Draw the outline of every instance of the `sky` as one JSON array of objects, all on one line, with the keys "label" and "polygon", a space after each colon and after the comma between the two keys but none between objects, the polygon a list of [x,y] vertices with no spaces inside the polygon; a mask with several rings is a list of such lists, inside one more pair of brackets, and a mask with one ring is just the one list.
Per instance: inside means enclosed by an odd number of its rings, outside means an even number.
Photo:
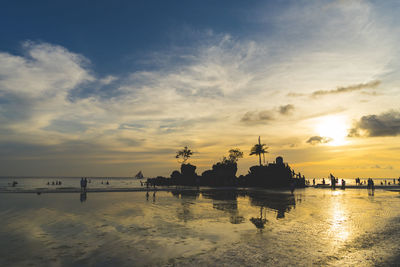
[{"label": "sky", "polygon": [[238,162],[238,174],[246,174],[249,167],[258,163],[258,158],[249,155],[251,147],[260,139],[269,147],[266,161],[273,162],[279,155],[296,170],[309,177],[327,177],[331,173],[340,177],[400,177],[400,110],[399,106],[400,80],[400,23],[399,18],[400,2],[396,1],[54,1],[5,1],[0,10],[0,176],[133,176],[141,169],[145,176],[168,175],[180,166],[175,158],[176,152],[186,146],[196,152],[190,160],[200,174],[227,155],[230,148],[240,148],[245,154]]}]

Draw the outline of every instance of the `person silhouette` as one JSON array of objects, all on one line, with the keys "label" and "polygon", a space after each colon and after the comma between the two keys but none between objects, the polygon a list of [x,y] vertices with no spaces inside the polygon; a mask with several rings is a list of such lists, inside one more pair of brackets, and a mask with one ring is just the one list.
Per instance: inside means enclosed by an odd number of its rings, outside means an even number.
[{"label": "person silhouette", "polygon": [[87,180],[86,177],[83,181],[83,188],[84,192],[86,192],[87,186]]}]

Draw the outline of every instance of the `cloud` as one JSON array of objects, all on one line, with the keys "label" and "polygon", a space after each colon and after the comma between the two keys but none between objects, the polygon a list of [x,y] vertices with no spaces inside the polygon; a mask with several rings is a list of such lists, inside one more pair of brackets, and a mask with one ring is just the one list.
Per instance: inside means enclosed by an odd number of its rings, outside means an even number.
[{"label": "cloud", "polygon": [[154,68],[150,71],[137,71],[123,76],[113,75],[96,76],[90,68],[90,61],[83,56],[72,52],[63,47],[46,43],[26,42],[23,47],[23,55],[0,53],[0,140],[7,140],[17,142],[21,140],[39,145],[48,145],[65,144],[72,140],[89,141],[94,139],[116,147],[112,149],[124,149],[121,145],[124,141],[131,140],[133,134],[135,140],[144,140],[151,136],[153,143],[138,143],[142,148],[151,145],[155,147],[160,146],[155,140],[162,140],[157,137],[166,133],[172,134],[170,138],[163,137],[162,143],[172,144],[179,141],[181,135],[191,140],[191,132],[200,127],[203,131],[221,119],[220,111],[236,106],[233,100],[243,95],[241,91],[246,87],[252,78],[253,61],[259,57],[261,51],[254,42],[240,42],[226,35],[210,36],[210,40],[191,51],[192,55],[174,54],[174,50],[165,52],[169,58],[186,56],[185,64],[175,65],[170,63],[167,68],[158,69]]},{"label": "cloud", "polygon": [[[291,92],[287,94],[287,96],[292,97],[296,97],[309,96],[314,98],[327,95],[331,95],[349,93],[349,92],[358,91],[365,89],[374,89],[378,87],[381,83],[381,81],[379,80],[375,80],[367,83],[361,83],[347,86],[343,87],[344,86],[335,88],[337,89],[329,90],[319,90],[315,91],[310,94],[298,93]],[[379,95],[375,92],[361,92],[364,94],[372,95],[374,96]]]},{"label": "cloud", "polygon": [[290,92],[286,95],[289,97],[299,97],[304,96],[307,94],[299,93]]},{"label": "cloud", "polygon": [[104,85],[108,85],[117,80],[118,80],[118,78],[112,75],[109,75],[99,80],[99,83]]},{"label": "cloud", "polygon": [[295,108],[294,105],[290,104],[286,104],[288,105],[280,106],[279,109],[279,113],[283,115],[289,115],[293,112]]},{"label": "cloud", "polygon": [[119,129],[128,130],[142,130],[140,129],[145,128],[145,125],[144,124],[130,123],[124,123],[119,126]]},{"label": "cloud", "polygon": [[245,123],[254,124],[262,124],[266,123],[275,119],[273,116],[273,111],[265,110],[263,111],[258,111],[260,112],[254,111],[249,111],[245,113],[241,119],[241,122]]},{"label": "cloud", "polygon": [[[0,101],[4,104],[0,109],[0,119],[1,127],[12,129],[16,131],[29,129],[31,131],[39,130],[49,125],[52,121],[56,120],[60,113],[64,115],[74,111],[68,109],[65,99],[69,91],[81,85],[92,82],[95,79],[88,67],[90,63],[87,59],[80,55],[70,52],[66,49],[60,46],[43,43],[25,42],[23,45],[24,56],[14,55],[7,53],[0,53]],[[68,120],[64,116],[63,120]]]},{"label": "cloud", "polygon": [[118,138],[117,140],[123,144],[123,145],[128,146],[135,147],[140,146],[143,142],[145,140],[138,140],[131,138]]},{"label": "cloud", "polygon": [[312,145],[323,144],[328,143],[332,141],[332,138],[319,136],[313,136],[311,137],[305,142],[310,144]]},{"label": "cloud", "polygon": [[[129,152],[124,160],[132,160],[131,156],[147,151],[171,150],[173,155],[177,145],[186,139],[196,144],[205,140],[216,141],[220,147],[239,141],[245,144],[256,128],[250,132],[233,126],[240,121],[246,125],[262,128],[266,124],[271,125],[268,133],[272,140],[278,136],[291,134],[290,129],[298,129],[292,133],[301,136],[308,126],[301,114],[327,113],[338,104],[314,103],[302,106],[301,99],[292,99],[291,104],[282,105],[289,88],[299,88],[293,95],[307,96],[321,88],[335,88],[336,84],[352,85],[333,90],[321,91],[315,95],[334,95],[378,86],[378,82],[358,83],[384,76],[388,61],[393,60],[392,43],[396,35],[386,33],[389,28],[375,21],[372,14],[374,10],[369,3],[361,2],[348,5],[326,5],[322,2],[305,4],[283,5],[281,12],[266,17],[262,8],[262,17],[268,19],[265,29],[280,29],[266,34],[260,32],[232,35],[228,33],[216,33],[211,31],[186,47],[175,44],[142,56],[149,62],[132,67],[138,71],[129,72],[125,69],[114,69],[112,75],[105,73],[101,77],[92,70],[90,60],[56,44],[25,42],[22,54],[0,53],[0,141],[18,143],[24,141],[33,145],[32,150],[39,151],[36,146],[44,146],[49,150],[62,151],[76,143],[76,150],[86,143],[97,142],[84,148],[95,152],[98,143],[104,145],[102,154],[123,158]],[[309,144],[325,143],[330,140],[323,137],[310,137]],[[219,136],[227,131],[232,133],[221,142]],[[156,161],[159,165],[168,164],[168,157]],[[356,100],[351,108],[359,112],[361,108]],[[288,125],[284,120],[295,111],[295,115]],[[88,157],[98,157],[92,153]],[[80,157],[84,154],[73,153]],[[348,103],[339,102],[344,106]]]},{"label": "cloud", "polygon": [[278,115],[281,115],[286,116],[291,115],[295,108],[295,106],[291,104],[286,104],[288,105],[283,105],[269,110],[253,111],[249,111],[244,114],[241,119],[241,122],[249,124],[262,124],[270,122],[276,120]]},{"label": "cloud", "polygon": [[0,75],[3,79],[0,79],[0,91],[16,94],[23,94],[29,97],[35,97],[59,94],[71,89],[85,82],[92,81],[94,78],[88,70],[89,60],[78,54],[72,53],[63,47],[46,43],[36,43],[28,41],[24,43],[23,48],[26,53],[25,57],[13,55],[6,53],[0,53]]},{"label": "cloud", "polygon": [[383,169],[392,170],[393,168],[394,167],[390,165],[384,166],[383,166],[376,164],[378,165],[371,166],[372,169]]},{"label": "cloud", "polygon": [[72,133],[77,132],[81,133],[85,131],[87,128],[84,124],[74,121],[68,121],[60,119],[55,120],[51,121],[49,125],[43,128],[44,130],[49,131],[54,131],[62,133]]},{"label": "cloud", "polygon": [[337,94],[346,93],[360,90],[365,89],[374,89],[378,86],[380,85],[381,81],[377,80],[366,83],[362,83],[348,86],[344,87],[338,87],[337,89],[331,90],[323,90],[315,91],[310,95],[313,97],[317,97],[326,95]]},{"label": "cloud", "polygon": [[400,112],[392,110],[378,115],[370,115],[364,116],[358,121],[354,123],[353,128],[350,129],[349,133],[349,137],[356,137],[365,136],[374,137],[391,136],[395,136],[400,135]]}]

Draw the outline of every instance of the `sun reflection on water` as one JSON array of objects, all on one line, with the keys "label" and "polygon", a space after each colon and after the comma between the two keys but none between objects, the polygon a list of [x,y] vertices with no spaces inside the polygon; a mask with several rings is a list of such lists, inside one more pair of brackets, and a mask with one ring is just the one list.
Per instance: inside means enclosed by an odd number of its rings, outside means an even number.
[{"label": "sun reflection on water", "polygon": [[[348,214],[346,210],[344,205],[342,205],[341,201],[336,199],[332,199],[331,213],[330,232],[334,238],[332,239],[336,242],[343,242],[347,241],[350,236],[350,230],[348,224]],[[343,193],[339,191],[335,191],[331,193],[334,195],[339,196]]]}]

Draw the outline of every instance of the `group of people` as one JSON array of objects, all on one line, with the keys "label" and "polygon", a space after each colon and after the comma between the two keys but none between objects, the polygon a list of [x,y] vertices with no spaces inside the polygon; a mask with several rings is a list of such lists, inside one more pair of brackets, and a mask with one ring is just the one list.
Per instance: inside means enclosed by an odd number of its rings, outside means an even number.
[{"label": "group of people", "polygon": [[47,182],[47,185],[60,185],[63,183],[60,181],[53,181],[50,183],[51,182]]},{"label": "group of people", "polygon": [[362,185],[362,182],[360,178],[357,178],[355,179],[356,185]]},{"label": "group of people", "polygon": [[[383,181],[385,182],[381,181],[381,185],[385,184],[383,185],[387,186],[385,185],[391,185],[391,184],[390,180],[388,183],[387,180],[385,180]],[[393,184],[395,185],[396,184],[396,180],[394,178],[393,180]],[[399,185],[400,183],[400,178],[398,179],[399,181]]]},{"label": "group of people", "polygon": [[[369,188],[373,189],[374,187],[374,182],[372,178],[368,178],[368,180],[363,180],[363,181],[359,178],[357,178],[356,177],[355,182],[357,186],[367,185],[367,188]],[[331,184],[330,184],[332,188],[335,188],[339,181],[339,179],[335,177],[331,174],[330,176],[331,182]],[[391,185],[391,182],[386,180],[382,181],[379,183],[383,186],[384,185]],[[343,179],[341,179],[341,188],[343,188],[344,189],[346,185],[346,181]],[[314,187],[316,184],[316,180],[315,177],[312,181]],[[325,178],[323,178],[322,181],[322,185],[325,185],[326,183]],[[397,179],[393,179],[393,185],[396,185],[396,180]],[[400,176],[397,180],[398,180],[398,184],[400,185]]]},{"label": "group of people", "polygon": [[[81,186],[81,190],[85,192],[86,192],[87,186],[88,183],[92,183],[91,182],[90,178],[89,180],[86,178],[81,178],[80,184]],[[109,185],[110,184],[108,180],[106,182],[102,181],[101,180],[101,184]]]},{"label": "group of people", "polygon": [[148,188],[152,186],[155,188],[156,186],[156,184],[152,182],[147,181],[145,182],[140,181],[141,187],[146,186],[146,188]]},{"label": "group of people", "polygon": [[16,181],[11,182],[13,183],[7,183],[13,187],[14,187],[19,183]]},{"label": "group of people", "polygon": [[[368,184],[367,185],[367,186],[369,189],[371,184],[374,185],[373,179],[371,178],[369,178],[367,184],[366,181],[361,181],[360,178],[356,178],[355,181],[356,179],[356,185]],[[380,184],[381,186],[385,185],[385,186],[389,185],[390,187],[391,183],[392,182],[385,180],[383,181],[381,181]],[[396,185],[396,180],[397,179],[393,179],[393,185]],[[400,185],[400,176],[397,180],[398,180],[398,184]]]},{"label": "group of people", "polygon": [[87,178],[81,178],[80,185],[81,187],[81,191],[86,192],[87,188],[87,182],[88,184]]},{"label": "group of people", "polygon": [[[339,180],[336,176],[335,178],[332,174],[330,174],[331,182],[331,186],[334,190],[336,188],[336,184],[338,184]],[[341,179],[341,189],[345,189],[346,185],[346,181],[343,179]]]}]

